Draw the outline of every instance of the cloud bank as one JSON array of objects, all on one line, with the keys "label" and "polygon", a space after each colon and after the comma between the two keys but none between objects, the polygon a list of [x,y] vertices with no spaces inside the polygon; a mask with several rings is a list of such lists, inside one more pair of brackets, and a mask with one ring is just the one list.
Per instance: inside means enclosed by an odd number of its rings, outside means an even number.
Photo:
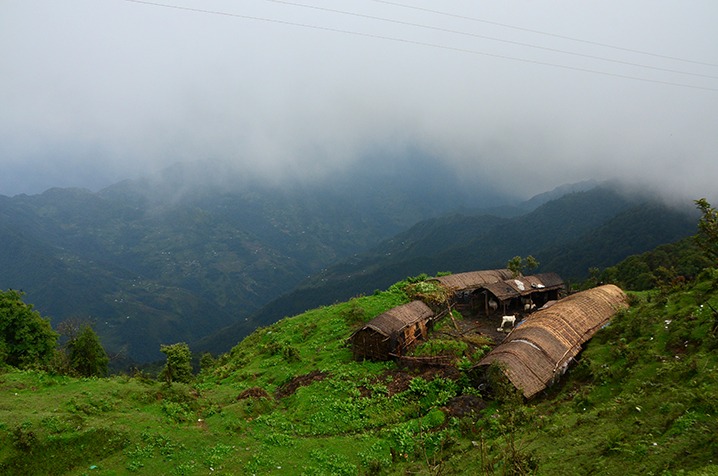
[{"label": "cloud bank", "polygon": [[718,33],[712,21],[718,14],[716,2],[641,1],[559,2],[409,2],[308,0],[300,2],[260,1],[248,2],[175,0],[171,1],[11,0],[0,4],[0,186],[0,194],[37,193],[52,186],[79,186],[96,189],[122,179],[146,174],[176,162],[208,158],[225,161],[265,180],[322,180],[379,153],[389,158],[419,150],[440,160],[466,182],[491,181],[498,190],[524,198],[567,182],[618,178],[675,195],[717,198],[714,184],[718,174]]}]

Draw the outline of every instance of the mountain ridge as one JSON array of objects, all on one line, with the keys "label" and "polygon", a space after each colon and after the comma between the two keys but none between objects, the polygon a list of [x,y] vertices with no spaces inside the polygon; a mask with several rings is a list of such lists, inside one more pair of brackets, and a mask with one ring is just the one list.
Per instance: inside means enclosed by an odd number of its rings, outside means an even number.
[{"label": "mountain ridge", "polygon": [[[421,220],[464,205],[473,192],[467,189],[446,192],[438,186],[423,190],[416,181],[431,171],[431,159],[423,159],[427,169],[407,180],[392,182],[386,172],[362,171],[364,179],[337,176],[335,184],[323,188],[321,183],[274,184],[257,182],[213,160],[180,164],[144,178],[119,182],[96,192],[79,188],[52,188],[36,195],[0,196],[0,239],[5,245],[0,251],[0,287],[22,289],[42,313],[51,317],[54,324],[72,317],[91,321],[108,349],[141,361],[160,359],[159,344],[181,341],[193,342],[215,329],[244,318],[280,293],[285,292],[321,268],[363,250]],[[437,172],[437,183],[454,178]]]},{"label": "mountain ridge", "polygon": [[[507,255],[525,254],[532,248],[511,244],[510,235],[527,226],[537,235],[550,222],[557,226],[566,218],[560,210],[544,217],[524,203],[502,207],[472,208],[474,215],[455,212],[467,210],[467,190],[457,190],[455,197],[438,185],[453,178],[447,176],[427,188],[411,182],[393,184],[387,173],[377,173],[378,180],[363,188],[361,179],[348,186],[349,178],[340,178],[327,190],[301,183],[285,188],[254,182],[248,177],[233,181],[232,172],[210,163],[200,162],[187,166],[178,166],[153,177],[120,182],[97,192],[75,188],[52,188],[40,194],[0,197],[0,239],[5,245],[0,252],[0,288],[22,289],[41,312],[51,317],[54,325],[70,317],[89,320],[110,352],[141,362],[160,359],[159,344],[183,341],[199,349],[220,353],[255,328],[287,315],[279,310],[269,317],[259,317],[279,296],[284,296],[292,313],[335,300],[345,292],[370,292],[412,273],[443,271],[459,272],[479,263],[453,256],[475,253],[471,245],[481,236],[494,233],[502,243],[487,245],[482,252],[494,250],[486,266],[504,267]],[[330,279],[337,289],[327,289],[323,300],[307,299],[305,280],[343,271],[366,279],[363,287],[346,286],[347,281]],[[356,271],[373,247],[383,254],[362,272]],[[229,326],[237,330],[224,336],[217,348],[213,337]],[[399,259],[408,253],[414,263],[409,267]],[[576,211],[573,219],[580,224],[586,212]],[[598,213],[609,202],[593,201]],[[185,181],[198,175],[194,189]],[[535,221],[523,225],[527,212]],[[548,194],[560,194],[561,186]],[[425,177],[417,171],[414,180]],[[498,216],[485,214],[497,210]]]},{"label": "mountain ridge", "polygon": [[[678,209],[643,195],[627,195],[610,183],[585,191],[573,192],[545,203],[527,214],[510,218],[486,216],[466,216],[453,214],[420,222],[405,232],[384,241],[372,250],[325,269],[301,283],[293,291],[279,296],[247,319],[199,342],[197,348],[204,351],[229,346],[252,329],[319,306],[333,304],[389,286],[398,279],[421,274],[435,275],[440,272],[461,272],[482,269],[503,268],[513,256],[533,255],[542,263],[538,270],[555,271],[568,281],[587,279],[591,267],[609,266],[633,254],[649,250],[661,244],[676,241],[694,233],[697,214],[693,209]],[[588,253],[597,248],[602,252]]]}]

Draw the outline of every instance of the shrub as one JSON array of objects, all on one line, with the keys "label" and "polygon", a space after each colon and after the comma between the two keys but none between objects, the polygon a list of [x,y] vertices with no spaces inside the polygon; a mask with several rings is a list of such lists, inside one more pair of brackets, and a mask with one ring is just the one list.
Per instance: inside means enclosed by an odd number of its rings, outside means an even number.
[{"label": "shrub", "polygon": [[167,359],[166,363],[161,372],[161,377],[170,385],[173,381],[187,383],[191,382],[193,378],[191,362],[191,353],[187,344],[183,343],[179,343],[171,345],[160,345],[160,351],[166,355]]},{"label": "shrub", "polygon": [[89,325],[85,325],[78,336],[70,340],[67,344],[69,363],[72,370],[81,376],[88,377],[94,376],[101,377],[107,374],[109,358],[101,344],[99,338]]},{"label": "shrub", "polygon": [[25,304],[22,300],[23,293],[15,290],[0,291],[0,363],[4,362],[14,367],[25,368],[37,365],[46,365],[52,359],[58,336],[52,329],[49,320],[43,317],[29,304]]},{"label": "shrub", "polygon": [[363,323],[365,322],[367,317],[366,312],[359,304],[358,299],[351,299],[347,308],[341,312],[342,317],[346,320],[347,324],[351,326]]},{"label": "shrub", "polygon": [[464,341],[451,340],[433,339],[418,345],[414,352],[414,356],[441,356],[439,355],[461,357],[468,348],[468,346]]}]

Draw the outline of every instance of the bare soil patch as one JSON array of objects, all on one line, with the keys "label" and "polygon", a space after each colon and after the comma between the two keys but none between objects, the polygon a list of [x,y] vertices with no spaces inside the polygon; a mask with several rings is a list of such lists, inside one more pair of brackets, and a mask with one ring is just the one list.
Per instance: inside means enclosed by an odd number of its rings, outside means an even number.
[{"label": "bare soil patch", "polygon": [[258,387],[253,387],[248,389],[247,389],[242,392],[238,395],[237,400],[242,400],[250,398],[270,398],[269,394],[262,388]]},{"label": "bare soil patch", "polygon": [[461,418],[483,410],[487,405],[485,401],[478,396],[472,395],[463,395],[452,398],[445,406],[445,411],[448,416]]},{"label": "bare soil patch", "polygon": [[295,377],[288,382],[279,387],[275,393],[275,398],[280,399],[294,394],[298,388],[312,384],[312,383],[326,379],[329,375],[328,373],[316,370],[307,374]]}]

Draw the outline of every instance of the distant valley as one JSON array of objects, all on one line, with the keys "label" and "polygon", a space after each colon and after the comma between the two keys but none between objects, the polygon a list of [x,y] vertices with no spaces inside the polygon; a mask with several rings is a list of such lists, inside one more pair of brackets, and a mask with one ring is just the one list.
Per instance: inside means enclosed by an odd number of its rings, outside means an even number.
[{"label": "distant valley", "polygon": [[[346,300],[354,296],[385,288],[398,279],[425,273],[431,275],[441,272],[458,272],[505,267],[508,260],[515,256],[533,255],[541,263],[536,272],[550,271],[559,273],[568,283],[584,281],[589,275],[590,268],[603,268],[614,265],[629,256],[650,250],[662,244],[674,242],[696,233],[697,212],[689,208],[692,204],[676,208],[644,195],[627,195],[613,185],[605,184],[586,191],[567,193],[519,216],[510,217],[452,214],[420,222],[406,231],[384,241],[372,250],[330,267],[303,282],[292,292],[274,300],[251,317],[259,325],[264,325],[318,306]],[[230,328],[208,340],[202,348],[223,347],[236,340],[243,330]]]},{"label": "distant valley", "polygon": [[[40,195],[0,197],[0,288],[22,289],[31,303],[55,325],[68,318],[90,319],[108,351],[128,364],[160,359],[159,343],[187,342],[194,350],[224,352],[257,327],[304,310],[382,288],[408,275],[503,266],[512,256],[534,254],[545,270],[556,271],[567,279],[585,279],[589,267],[611,265],[626,257],[695,233],[696,216],[688,205],[679,211],[643,197],[628,197],[614,188],[588,183],[549,194],[526,203],[508,203],[505,197],[445,186],[453,179],[436,172],[432,186],[420,186],[426,175],[415,175],[398,184],[389,174],[339,177],[329,186],[269,186],[231,177],[231,172],[203,163],[169,169],[159,176],[119,183],[98,192],[76,189],[52,189]],[[489,212],[476,203],[495,207]]]}]

